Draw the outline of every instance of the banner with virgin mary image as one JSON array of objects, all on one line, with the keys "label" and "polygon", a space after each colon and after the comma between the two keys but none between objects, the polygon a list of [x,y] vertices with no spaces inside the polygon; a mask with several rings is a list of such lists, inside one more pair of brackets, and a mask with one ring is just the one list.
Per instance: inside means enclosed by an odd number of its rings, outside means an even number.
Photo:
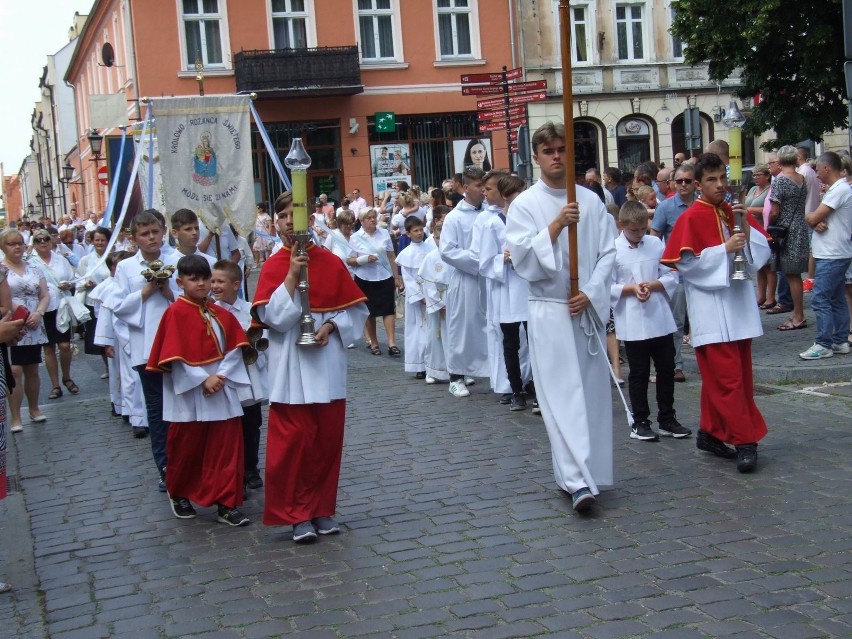
[{"label": "banner with virgin mary image", "polygon": [[159,165],[166,211],[170,213],[182,208],[193,209],[208,229],[217,232],[230,222],[244,238],[254,229],[255,201],[252,170],[249,96],[192,96],[186,97],[154,99],[154,116],[156,121]]}]

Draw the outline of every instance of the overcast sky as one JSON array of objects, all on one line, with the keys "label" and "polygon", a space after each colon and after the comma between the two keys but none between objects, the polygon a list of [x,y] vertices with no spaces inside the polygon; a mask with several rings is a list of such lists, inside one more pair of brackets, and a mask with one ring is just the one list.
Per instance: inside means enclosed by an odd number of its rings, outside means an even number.
[{"label": "overcast sky", "polygon": [[72,24],[74,13],[88,14],[94,0],[0,0],[0,58],[3,62],[2,78],[3,82],[0,97],[0,160],[3,164],[5,175],[16,174],[29,151],[29,144],[32,134],[30,119],[35,104],[40,98],[39,81],[48,56],[54,54],[68,43],[68,32]]}]

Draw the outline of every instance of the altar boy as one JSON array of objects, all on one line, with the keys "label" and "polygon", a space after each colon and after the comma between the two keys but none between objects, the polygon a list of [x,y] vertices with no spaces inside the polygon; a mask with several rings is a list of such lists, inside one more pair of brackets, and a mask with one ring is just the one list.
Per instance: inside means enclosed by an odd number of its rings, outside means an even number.
[{"label": "altar boy", "polygon": [[645,235],[650,213],[640,201],[627,201],[619,211],[619,222],[622,232],[616,240],[616,258],[611,289],[611,306],[614,312],[616,337],[624,342],[629,368],[628,386],[634,421],[630,437],[642,441],[658,441],[660,436],[652,429],[647,395],[650,376],[650,364],[653,359],[656,371],[656,394],[660,434],[677,438],[688,437],[692,432],[677,421],[674,406],[674,362],[675,354],[672,334],[677,330],[668,300],[677,288],[678,280],[675,271],[660,264],[664,246],[660,239],[652,235]]},{"label": "altar boy", "polygon": [[400,267],[405,289],[405,371],[415,373],[415,379],[421,380],[426,378],[426,369],[425,356],[428,340],[428,330],[425,310],[426,302],[418,272],[420,267],[430,250],[424,243],[425,231],[423,221],[412,215],[405,219],[404,225],[408,242],[407,246],[397,256],[396,263]]},{"label": "altar boy", "polygon": [[734,280],[731,276],[735,252],[743,251],[747,271],[753,275],[771,256],[765,232],[745,222],[740,232],[734,233],[735,212],[748,221],[750,217],[743,205],[730,206],[725,200],[727,189],[726,166],[717,154],[704,153],[695,165],[695,175],[702,196],[678,218],[664,250],[662,262],[677,268],[683,280],[691,325],[692,341],[702,379],[700,424],[695,444],[699,449],[726,459],[736,459],[738,470],[746,474],[756,469],[758,443],[767,433],[766,423],[754,401],[751,344],[752,339],[763,334],[754,286],[750,280]]},{"label": "altar boy", "polygon": [[147,367],[148,372],[163,374],[163,416],[170,424],[167,445],[169,463],[166,483],[173,513],[180,519],[194,518],[196,514],[191,502],[207,507],[217,505],[218,522],[236,526],[248,524],[251,520],[236,508],[243,503],[244,468],[243,463],[242,409],[237,388],[251,384],[242,357],[242,347],[249,345],[245,333],[234,315],[215,305],[209,297],[211,286],[211,268],[203,256],[191,255],[179,259],[177,283],[184,293],[165,312],[155,337]]}]

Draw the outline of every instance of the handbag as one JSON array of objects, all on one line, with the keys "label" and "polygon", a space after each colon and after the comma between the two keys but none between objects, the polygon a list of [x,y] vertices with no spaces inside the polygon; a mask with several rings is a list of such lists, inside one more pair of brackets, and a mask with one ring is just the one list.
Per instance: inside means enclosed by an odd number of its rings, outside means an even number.
[{"label": "handbag", "polygon": [[776,253],[780,253],[786,243],[789,227],[784,225],[774,225],[770,224],[766,229],[773,241],[771,250]]}]

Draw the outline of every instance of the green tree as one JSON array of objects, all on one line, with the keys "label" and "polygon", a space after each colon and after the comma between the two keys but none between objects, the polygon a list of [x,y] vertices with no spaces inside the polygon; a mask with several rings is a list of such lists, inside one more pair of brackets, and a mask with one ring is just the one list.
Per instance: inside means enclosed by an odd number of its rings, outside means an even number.
[{"label": "green tree", "polygon": [[710,80],[720,83],[739,68],[741,86],[734,91],[738,97],[750,97],[760,91],[761,103],[754,108],[744,129],[745,134],[759,135],[773,128],[778,138],[763,144],[767,150],[809,138],[820,141],[826,132],[847,126],[848,107],[844,102],[845,93],[842,12],[840,0],[749,0],[729,1],[721,5],[705,0],[674,0],[672,4],[676,12],[671,31],[684,42],[686,62],[690,64],[708,63]]}]

